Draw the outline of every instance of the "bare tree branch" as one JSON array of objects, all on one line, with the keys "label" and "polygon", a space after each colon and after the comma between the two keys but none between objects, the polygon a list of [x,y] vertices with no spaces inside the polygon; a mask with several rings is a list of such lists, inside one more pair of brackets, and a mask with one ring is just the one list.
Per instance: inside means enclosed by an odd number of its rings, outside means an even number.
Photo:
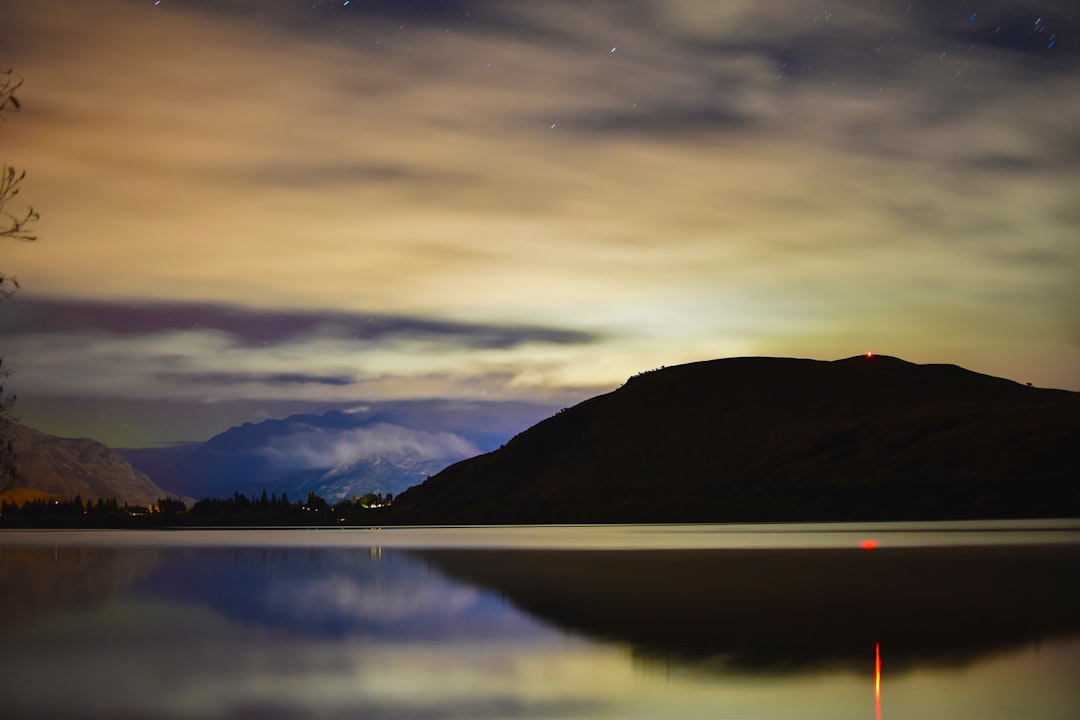
[{"label": "bare tree branch", "polygon": [[39,215],[32,207],[28,207],[24,213],[16,215],[5,209],[6,204],[20,192],[20,184],[26,176],[25,171],[17,172],[14,167],[4,166],[0,178],[0,224],[0,236],[30,242],[38,238],[26,227],[39,219]]},{"label": "bare tree branch", "polygon": [[[30,242],[38,239],[29,226],[39,219],[38,213],[30,206],[24,212],[12,213],[5,206],[20,192],[20,186],[26,175],[25,171],[18,171],[13,167],[3,165],[0,174],[0,237]],[[13,74],[11,69],[0,70],[0,113],[21,111],[21,104],[15,92],[22,86],[23,80]],[[12,370],[3,366],[3,360],[0,356],[0,430],[11,416],[11,411],[16,399],[13,393],[5,392],[4,382]],[[0,481],[9,479],[14,471],[12,447],[0,432]],[[19,287],[18,280],[0,271],[0,300],[6,299]],[[6,119],[0,114],[0,126]]]},{"label": "bare tree branch", "polygon": [[17,112],[21,109],[21,105],[14,92],[23,84],[23,79],[12,74],[12,70],[10,69],[0,70],[0,111],[13,111]]}]

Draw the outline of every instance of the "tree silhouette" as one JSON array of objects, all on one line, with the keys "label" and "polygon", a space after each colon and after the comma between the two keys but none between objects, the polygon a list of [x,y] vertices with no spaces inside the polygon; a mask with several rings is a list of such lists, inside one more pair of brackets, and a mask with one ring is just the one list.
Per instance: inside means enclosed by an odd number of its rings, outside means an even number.
[{"label": "tree silhouette", "polygon": [[[7,209],[7,205],[19,192],[26,173],[4,164],[0,173],[0,237],[32,242],[38,238],[29,228],[40,216],[29,206],[23,214],[14,213]],[[22,107],[15,92],[22,86],[22,79],[13,75],[11,69],[0,71],[0,126],[6,121],[2,113],[19,111]],[[0,437],[0,483],[10,481],[14,475],[14,454],[8,438]],[[3,367],[3,360],[0,356],[0,423],[9,419],[16,396],[5,391],[3,382],[10,374],[10,369]],[[17,280],[0,270],[0,301],[9,296],[18,288]]]},{"label": "tree silhouette", "polygon": [[[29,228],[40,216],[31,206],[21,213],[12,212],[6,205],[20,192],[20,186],[26,175],[25,170],[21,171],[5,164],[0,173],[0,236],[25,241],[32,241],[38,238]],[[13,75],[11,69],[0,71],[0,112],[18,112],[22,107],[15,92],[22,86],[23,80]],[[18,285],[13,278],[0,273],[0,289],[10,293]],[[6,118],[0,117],[0,125]]]},{"label": "tree silhouette", "polygon": [[15,464],[15,453],[10,439],[4,431],[4,425],[9,421],[11,410],[15,400],[15,395],[7,392],[4,386],[4,381],[11,373],[10,369],[3,366],[3,358],[0,356],[0,489],[5,489],[11,486],[16,477]]}]

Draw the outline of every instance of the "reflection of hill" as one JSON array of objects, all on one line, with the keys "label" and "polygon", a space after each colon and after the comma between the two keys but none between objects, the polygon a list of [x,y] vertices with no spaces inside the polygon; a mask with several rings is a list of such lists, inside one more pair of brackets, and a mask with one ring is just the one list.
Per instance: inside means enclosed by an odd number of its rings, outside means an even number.
[{"label": "reflection of hill", "polygon": [[49,547],[0,545],[0,602],[0,627],[16,624],[36,616],[65,609],[85,609],[101,603],[130,587],[134,580],[147,572],[158,562],[157,550],[146,548],[133,549],[127,548],[63,546]]},{"label": "reflection of hill", "polygon": [[744,669],[805,669],[818,665],[863,667],[879,642],[893,670],[925,662],[966,663],[981,655],[1080,630],[1080,546],[1047,547],[886,549],[866,552],[860,550],[638,551],[426,551],[419,554],[432,566],[453,578],[496,591],[521,609],[545,621],[595,637],[630,643],[641,655],[697,662],[713,661]]}]

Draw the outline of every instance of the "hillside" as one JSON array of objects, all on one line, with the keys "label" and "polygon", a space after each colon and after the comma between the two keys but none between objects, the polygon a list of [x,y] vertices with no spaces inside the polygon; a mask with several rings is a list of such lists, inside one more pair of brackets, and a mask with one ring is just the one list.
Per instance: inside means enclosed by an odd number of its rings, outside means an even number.
[{"label": "hillside", "polygon": [[399,497],[387,522],[436,523],[762,521],[1080,516],[1080,393],[1034,388],[949,365],[918,365],[888,356],[859,356],[833,362],[777,358],[732,358],[672,367],[636,376],[615,392],[595,397],[539,423],[494,452],[457,463]]},{"label": "hillside", "polygon": [[81,497],[83,501],[114,498],[121,504],[148,505],[173,494],[156,485],[145,475],[137,471],[122,458],[106,446],[93,440],[62,438],[45,434],[14,422],[3,422],[0,426],[0,436],[11,442],[14,453],[16,476],[0,487],[0,492],[11,495],[9,499],[32,497],[28,489],[67,498]]},{"label": "hillside", "polygon": [[28,502],[62,500],[62,496],[47,492],[26,487],[11,487],[0,492],[0,502],[12,503],[20,506]]}]

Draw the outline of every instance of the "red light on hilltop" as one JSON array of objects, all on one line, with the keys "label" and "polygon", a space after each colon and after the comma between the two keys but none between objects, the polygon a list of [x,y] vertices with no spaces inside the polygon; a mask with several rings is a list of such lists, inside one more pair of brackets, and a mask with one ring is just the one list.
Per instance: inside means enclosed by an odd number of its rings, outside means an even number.
[{"label": "red light on hilltop", "polygon": [[865,355],[866,358],[872,358],[874,354],[873,353],[872,351],[867,351]]},{"label": "red light on hilltop", "polygon": [[864,550],[872,550],[878,548],[878,542],[874,539],[866,539],[861,542],[860,547]]}]

